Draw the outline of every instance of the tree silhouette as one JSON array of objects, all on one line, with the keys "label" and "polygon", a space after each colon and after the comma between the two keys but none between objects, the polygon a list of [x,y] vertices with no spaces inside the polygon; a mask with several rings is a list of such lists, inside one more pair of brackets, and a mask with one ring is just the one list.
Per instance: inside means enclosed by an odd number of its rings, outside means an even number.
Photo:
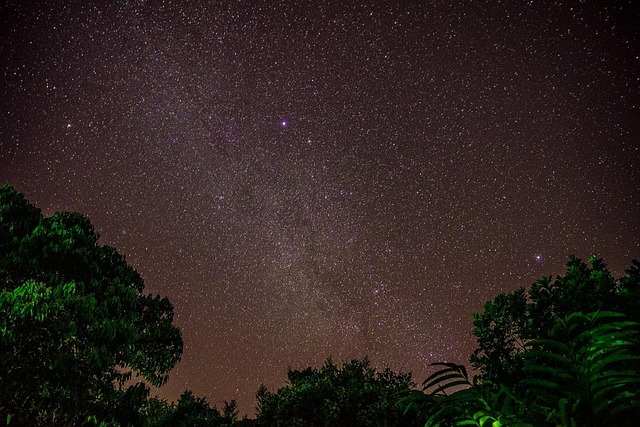
[{"label": "tree silhouette", "polygon": [[182,351],[181,333],[173,324],[173,307],[167,299],[143,294],[144,284],[139,275],[114,248],[98,245],[98,236],[89,220],[79,213],[61,212],[45,217],[12,187],[3,184],[0,188],[0,359],[0,417],[13,420],[11,425],[54,425],[114,422],[125,412],[128,423],[135,424],[133,413],[138,410],[147,396],[147,387],[139,385],[125,386],[135,373],[155,385],[162,385],[167,379],[168,373],[180,358]]},{"label": "tree silhouette", "polygon": [[288,370],[288,385],[273,393],[269,392],[264,386],[260,387],[257,394],[258,407],[257,420],[259,426],[408,426],[414,425],[412,418],[404,415],[404,406],[400,404],[401,399],[409,393],[414,385],[409,374],[395,373],[388,369],[379,372],[374,369],[367,358],[360,360],[353,360],[338,366],[329,358],[320,369]]},{"label": "tree silhouette", "polygon": [[473,314],[474,334],[477,338],[478,346],[471,357],[471,363],[479,372],[479,380],[513,386],[523,378],[523,364],[522,354],[527,343],[534,339],[554,338],[553,334],[555,325],[563,318],[574,312],[588,313],[600,310],[619,312],[636,321],[640,320],[640,312],[637,308],[640,301],[640,276],[638,272],[639,262],[634,260],[631,268],[627,272],[627,276],[615,281],[602,259],[592,256],[589,265],[574,256],[569,256],[566,274],[552,281],[551,277],[545,277],[535,282],[528,291],[522,288],[512,293],[500,294],[493,300],[485,303],[483,313]]},{"label": "tree silhouette", "polygon": [[530,427],[534,426],[597,427],[612,425],[632,427],[640,417],[640,324],[636,320],[640,314],[640,263],[634,260],[626,276],[616,282],[601,259],[591,256],[589,265],[571,255],[567,267],[567,273],[553,281],[546,277],[534,283],[531,288],[500,295],[485,305],[484,313],[474,314],[474,333],[478,339],[479,346],[470,359],[481,372],[471,383],[463,366],[452,363],[435,363],[441,368],[423,382],[423,392],[414,391],[403,400],[407,412],[414,411],[421,415],[427,426]]}]

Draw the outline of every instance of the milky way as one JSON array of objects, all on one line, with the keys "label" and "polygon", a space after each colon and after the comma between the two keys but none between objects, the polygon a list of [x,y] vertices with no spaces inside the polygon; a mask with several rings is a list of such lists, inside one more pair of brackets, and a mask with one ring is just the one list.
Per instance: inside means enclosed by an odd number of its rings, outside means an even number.
[{"label": "milky way", "polygon": [[561,274],[568,253],[584,258],[597,251],[618,277],[640,254],[640,37],[640,13],[631,1],[503,2],[444,2],[232,1],[224,2],[136,1],[84,2],[78,1],[7,2],[0,9],[0,181],[12,184],[47,215],[62,209],[88,214],[104,244],[114,245],[144,277],[147,291],[170,297],[185,341],[183,359],[159,394],[173,400],[187,387],[215,404],[237,398],[243,413],[253,413],[255,391],[262,382],[272,389],[283,385],[288,367],[318,366],[331,354],[336,361],[369,356],[376,366],[412,372],[422,382],[429,363],[444,360],[465,363],[474,346],[470,313],[500,292],[511,291],[545,275]]}]

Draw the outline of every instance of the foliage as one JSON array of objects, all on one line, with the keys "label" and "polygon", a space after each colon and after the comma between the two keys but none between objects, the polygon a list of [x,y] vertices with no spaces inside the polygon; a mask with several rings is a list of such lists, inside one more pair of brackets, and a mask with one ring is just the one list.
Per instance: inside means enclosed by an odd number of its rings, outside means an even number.
[{"label": "foliage", "polygon": [[471,384],[464,366],[452,363],[435,363],[431,365],[443,367],[427,378],[423,384],[424,395],[423,400],[429,402],[429,409],[426,419],[425,427],[453,426],[501,427],[532,427],[527,423],[523,422],[524,404],[504,386],[495,388],[488,384],[480,386]]},{"label": "foliage", "polygon": [[531,333],[528,327],[529,323],[526,315],[527,305],[527,297],[523,288],[509,294],[500,294],[492,301],[485,304],[483,314],[473,314],[475,333],[479,346],[470,358],[474,367],[480,368],[485,379],[502,383],[506,385],[514,385],[519,379],[523,362],[521,356],[525,341]]},{"label": "foliage", "polygon": [[177,403],[169,403],[164,400],[156,398],[151,399],[147,402],[145,410],[145,427],[226,427],[235,426],[239,427],[247,424],[247,420],[238,420],[237,404],[235,400],[229,402],[225,401],[222,412],[218,410],[215,406],[211,407],[205,398],[195,396],[191,390],[186,390],[180,396]]},{"label": "foliage", "polygon": [[214,407],[210,407],[205,398],[197,397],[190,390],[186,390],[181,395],[176,404],[170,404],[165,401],[161,401],[157,400],[150,405],[147,426],[152,427],[179,427],[183,426],[196,427],[200,427],[217,426],[221,425],[222,418],[219,411]]},{"label": "foliage", "polygon": [[368,359],[350,361],[338,367],[329,358],[320,369],[289,370],[288,375],[289,384],[272,394],[262,385],[258,391],[257,424],[263,426],[334,426],[347,425],[356,427],[361,426],[406,426],[417,425],[403,413],[403,406],[398,403],[410,392],[413,385],[410,374],[396,373],[387,368],[382,372],[377,372],[370,364]]},{"label": "foliage", "polygon": [[173,308],[167,299],[143,294],[144,285],[140,276],[114,248],[98,245],[98,236],[87,218],[77,213],[62,212],[46,217],[10,186],[4,185],[0,188],[0,356],[0,418],[12,418],[12,425],[116,424],[122,422],[140,426],[139,410],[147,397],[148,389],[142,384],[127,386],[134,373],[152,384],[161,385],[166,381],[168,373],[181,357],[182,339],[179,330],[173,326]]},{"label": "foliage", "polygon": [[630,268],[625,271],[627,275],[624,277],[620,278],[620,285],[618,288],[618,295],[619,297],[616,302],[616,311],[623,313],[630,319],[636,322],[640,323],[640,311],[637,306],[640,302],[640,261],[634,259]]},{"label": "foliage", "polygon": [[223,419],[224,423],[229,425],[234,423],[238,421],[238,413],[237,403],[235,399],[230,401],[224,401],[223,403],[222,414],[221,418]]},{"label": "foliage", "polygon": [[560,319],[574,312],[590,313],[599,310],[609,310],[623,313],[633,320],[640,321],[637,305],[640,300],[640,278],[638,261],[633,261],[633,267],[627,271],[628,276],[616,281],[608,270],[602,260],[592,255],[589,266],[574,256],[569,256],[566,275],[557,277],[552,283],[551,277],[545,277],[535,282],[529,290],[521,289],[511,293],[498,295],[494,300],[485,304],[483,313],[473,314],[474,334],[477,338],[478,346],[471,357],[472,366],[479,371],[479,379],[514,387],[523,377],[522,369],[524,365],[522,354],[528,342],[535,339],[553,338],[554,327]]},{"label": "foliage", "polygon": [[[412,389],[399,400],[398,405],[404,409],[403,414],[413,420],[425,420],[434,409],[436,402],[436,398],[429,394],[425,394],[422,390],[416,389]],[[420,426],[423,426],[421,422]]]},{"label": "foliage", "polygon": [[474,315],[475,334],[480,345],[470,360],[482,371],[472,385],[463,366],[449,363],[434,364],[443,368],[425,380],[423,395],[413,394],[407,401],[407,408],[423,406],[427,426],[538,426],[593,427],[609,425],[632,426],[640,416],[640,324],[636,321],[640,312],[640,264],[636,260],[620,281],[615,281],[600,258],[590,257],[590,266],[570,256],[566,275],[552,283],[549,277],[539,280],[527,291],[521,289],[512,293],[499,295],[485,306],[484,313]]},{"label": "foliage", "polygon": [[144,427],[157,427],[168,426],[174,409],[174,405],[166,400],[155,397],[147,399],[142,409],[144,416]]},{"label": "foliage", "polygon": [[526,378],[520,382],[532,406],[545,408],[546,420],[565,425],[594,426],[625,425],[625,420],[640,420],[640,373],[636,370],[640,356],[637,351],[639,340],[640,324],[627,320],[623,314],[611,312],[595,312],[587,315],[578,312],[561,319],[556,328],[557,339],[541,339],[530,342],[524,355],[525,362],[524,370]]},{"label": "foliage", "polygon": [[[374,370],[367,358],[337,365],[329,358],[320,369],[288,370],[288,384],[274,393],[262,385],[257,393],[257,424],[261,426],[475,426],[482,427],[579,426],[632,425],[640,416],[640,262],[634,260],[625,277],[615,281],[602,260],[592,256],[587,264],[571,255],[565,276],[541,278],[529,288],[499,295],[472,318],[478,345],[470,360],[479,373],[471,383],[464,366],[450,363],[432,364],[440,369],[424,381],[422,390],[416,390],[409,374]],[[220,427],[248,425],[248,420],[238,420],[237,403],[225,401],[221,412],[187,389],[175,404],[151,397],[145,382],[132,383],[133,375],[159,387],[182,354],[181,332],[173,326],[173,308],[167,299],[145,294],[141,277],[114,248],[98,245],[98,235],[87,218],[78,213],[58,212],[47,218],[10,186],[0,186],[0,411],[0,422],[13,426],[143,426],[147,427],[204,426]]]}]

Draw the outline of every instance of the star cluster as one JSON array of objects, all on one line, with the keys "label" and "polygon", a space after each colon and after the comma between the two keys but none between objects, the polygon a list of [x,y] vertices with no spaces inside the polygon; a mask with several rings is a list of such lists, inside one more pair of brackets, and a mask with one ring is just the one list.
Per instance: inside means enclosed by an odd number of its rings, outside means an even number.
[{"label": "star cluster", "polygon": [[253,395],[262,382],[272,389],[283,384],[287,368],[321,364],[330,354],[336,361],[368,355],[376,366],[409,371],[421,382],[428,363],[445,360],[465,363],[474,346],[470,314],[498,293],[526,286],[543,275],[561,274],[567,254],[601,254],[618,277],[640,251],[640,66],[639,9],[629,1],[505,2],[439,2],[237,1],[201,2],[120,0],[109,2],[54,1],[48,3],[9,1],[0,6],[0,182],[11,183],[47,214],[62,209],[88,214],[105,244],[114,245],[144,277],[147,291],[170,297],[185,341],[184,357],[159,395],[172,399],[187,387],[214,403],[237,398],[243,412],[253,413]]}]

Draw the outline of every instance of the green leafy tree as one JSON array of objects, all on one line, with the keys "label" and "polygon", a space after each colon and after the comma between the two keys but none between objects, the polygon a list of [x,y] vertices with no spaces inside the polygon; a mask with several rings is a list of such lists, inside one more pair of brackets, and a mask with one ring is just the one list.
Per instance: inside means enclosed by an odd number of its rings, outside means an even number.
[{"label": "green leafy tree", "polygon": [[634,259],[630,268],[625,271],[627,275],[624,277],[620,278],[620,284],[618,288],[618,296],[615,307],[617,311],[625,314],[630,319],[636,322],[640,323],[640,311],[637,306],[640,302],[640,261]]},{"label": "green leafy tree", "polygon": [[334,426],[338,425],[361,426],[414,426],[414,421],[404,414],[404,407],[399,403],[403,397],[410,393],[413,385],[410,374],[397,374],[388,369],[378,373],[371,365],[367,358],[344,363],[341,367],[337,366],[329,358],[320,369],[308,368],[304,370],[288,370],[288,385],[271,394],[263,385],[258,391],[257,396],[258,405],[257,424],[264,426]]},{"label": "green leafy tree", "polygon": [[263,384],[261,384],[256,393],[256,399],[257,407],[256,405],[257,421],[258,425],[265,426],[271,426],[276,424],[277,408],[278,398],[276,394],[269,391],[267,387]]},{"label": "green leafy tree", "polygon": [[147,399],[143,407],[142,411],[144,415],[144,427],[161,427],[168,426],[171,421],[171,419],[175,405],[172,404],[166,400],[156,397]]},{"label": "green leafy tree", "polygon": [[498,295],[494,300],[486,303],[482,313],[473,314],[474,334],[477,338],[478,346],[471,357],[471,363],[479,372],[479,379],[512,387],[519,383],[523,376],[522,369],[524,365],[522,355],[528,342],[535,339],[553,338],[554,329],[559,320],[574,312],[590,313],[599,310],[621,312],[637,322],[640,316],[640,278],[638,261],[633,260],[633,265],[625,277],[615,280],[602,260],[594,256],[589,259],[590,265],[571,255],[568,262],[566,274],[552,281],[551,277],[545,277],[535,282],[529,290],[521,289],[511,293]]},{"label": "green leafy tree", "polygon": [[222,411],[222,420],[225,425],[231,425],[237,422],[239,413],[236,400],[232,400],[230,401],[224,401]]},{"label": "green leafy tree", "polygon": [[173,307],[167,299],[143,294],[144,284],[139,275],[114,248],[98,245],[98,236],[89,220],[79,213],[59,212],[46,218],[20,194],[7,184],[0,187],[0,359],[0,417],[11,420],[13,425],[52,425],[117,424],[125,419],[127,424],[141,424],[136,415],[148,394],[144,385],[126,386],[135,373],[157,387],[163,384],[182,354],[182,340],[180,332],[173,324]]},{"label": "green leafy tree", "polygon": [[145,427],[241,427],[249,425],[249,420],[245,418],[238,420],[238,415],[237,402],[234,400],[228,401],[224,401],[222,411],[218,410],[215,406],[210,406],[205,398],[195,396],[192,391],[186,390],[181,395],[176,403],[169,403],[165,400],[156,398],[149,399],[144,410]]},{"label": "green leafy tree", "polygon": [[531,335],[527,313],[527,296],[523,288],[512,293],[506,294],[500,294],[492,301],[485,304],[483,314],[473,314],[474,334],[477,338],[478,346],[471,357],[471,361],[474,367],[480,369],[483,379],[499,382],[506,385],[515,385],[519,379],[523,363],[521,356],[526,341]]},{"label": "green leafy tree", "polygon": [[628,320],[623,314],[603,311],[588,314],[572,313],[559,321],[554,330],[555,339],[537,339],[527,344],[527,350],[523,355],[525,361],[524,370],[525,377],[519,387],[525,392],[529,407],[538,409],[538,423],[547,422],[555,425],[595,427],[604,426],[635,426],[640,418],[640,374],[637,370],[640,353],[637,348],[640,341],[640,323]]},{"label": "green leafy tree", "polygon": [[486,427],[527,426],[598,427],[611,425],[628,426],[636,425],[640,415],[640,323],[636,320],[640,314],[640,264],[635,259],[625,278],[615,281],[600,258],[591,257],[589,265],[572,256],[567,265],[567,273],[552,282],[550,276],[539,280],[528,290],[520,289],[512,293],[499,295],[486,305],[483,313],[474,315],[475,334],[480,345],[470,360],[482,371],[471,384],[463,366],[449,363],[434,364],[443,368],[425,380],[423,393],[414,392],[405,399],[406,410],[418,409],[426,421],[425,426],[475,426]]},{"label": "green leafy tree", "polygon": [[219,426],[222,422],[222,418],[219,411],[214,407],[210,407],[205,398],[194,396],[190,390],[183,392],[174,408],[167,424],[164,425],[167,427],[202,427]]},{"label": "green leafy tree", "polygon": [[423,393],[415,393],[407,399],[407,409],[414,405],[426,408],[424,427],[466,426],[487,427],[533,427],[525,420],[525,403],[504,386],[494,387],[490,384],[474,385],[470,382],[465,366],[453,363],[435,363],[430,365],[441,368],[426,379],[423,384]]}]

